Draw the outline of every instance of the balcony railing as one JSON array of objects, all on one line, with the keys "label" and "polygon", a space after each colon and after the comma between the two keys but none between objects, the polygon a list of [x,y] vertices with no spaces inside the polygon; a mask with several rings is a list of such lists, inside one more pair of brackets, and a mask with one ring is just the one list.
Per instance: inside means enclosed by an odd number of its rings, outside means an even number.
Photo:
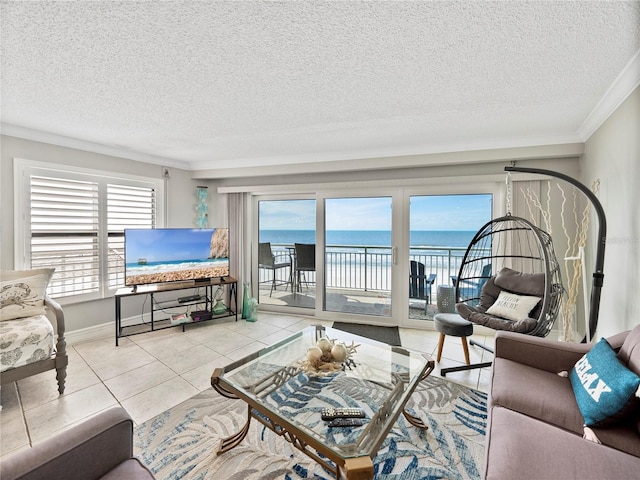
[{"label": "balcony railing", "polygon": [[[325,283],[327,288],[348,289],[368,291],[391,291],[391,269],[393,262],[391,247],[369,246],[328,245],[325,252]],[[457,274],[467,247],[414,246],[410,250],[410,259],[424,264],[426,272],[436,274],[436,284],[451,284],[450,277]],[[272,244],[273,253],[279,261],[290,260],[291,245],[277,244]],[[277,273],[276,281],[286,281],[289,275],[289,269],[280,269]],[[260,270],[260,282],[267,282],[271,280],[271,272]]]}]

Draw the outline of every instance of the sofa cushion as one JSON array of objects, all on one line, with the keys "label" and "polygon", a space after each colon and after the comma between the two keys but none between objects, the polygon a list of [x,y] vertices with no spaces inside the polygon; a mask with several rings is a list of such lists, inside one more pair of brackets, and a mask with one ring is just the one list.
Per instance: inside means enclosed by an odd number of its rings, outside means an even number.
[{"label": "sofa cushion", "polygon": [[36,270],[19,271],[5,270],[0,270],[0,321],[4,321],[19,318],[45,314],[44,299],[45,293],[50,279],[55,269],[40,269]]},{"label": "sofa cushion", "polygon": [[640,458],[625,453],[612,448],[586,441],[579,436],[540,421],[500,407],[495,407],[490,410],[485,461],[484,479],[558,479],[562,478],[583,479],[609,479],[637,478],[637,474],[640,469]]},{"label": "sofa cushion", "polygon": [[557,373],[545,371],[510,360],[502,358],[495,358],[493,365],[493,375],[490,396],[490,405],[499,405],[573,432],[581,436],[583,432],[583,423],[569,379],[558,376]]},{"label": "sofa cushion", "polygon": [[120,480],[124,479],[131,480],[153,480],[154,478],[153,474],[136,458],[132,458],[127,460],[126,460],[102,477],[101,480]]},{"label": "sofa cushion", "polygon": [[639,375],[640,375],[640,324],[633,329],[629,333],[626,337],[618,353],[618,357],[630,370]]},{"label": "sofa cushion", "polygon": [[521,295],[505,291],[501,291],[496,301],[486,311],[487,314],[497,316],[515,321],[522,321],[530,317],[530,313],[540,301],[540,297]]},{"label": "sofa cushion", "polygon": [[637,406],[637,399],[636,395],[640,390],[640,377],[626,367],[618,358],[606,339],[603,338],[594,345],[590,351],[579,360],[571,371],[569,376],[577,402],[586,426],[592,426],[616,419],[627,410]]}]

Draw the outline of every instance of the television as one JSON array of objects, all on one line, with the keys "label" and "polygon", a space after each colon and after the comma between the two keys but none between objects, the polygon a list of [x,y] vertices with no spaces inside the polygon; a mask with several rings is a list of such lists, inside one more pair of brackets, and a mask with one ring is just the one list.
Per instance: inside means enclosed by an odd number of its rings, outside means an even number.
[{"label": "television", "polygon": [[229,228],[192,229],[188,228],[156,228],[154,229],[125,229],[125,286],[132,286],[183,281],[204,281],[218,277],[222,278],[229,275]]}]

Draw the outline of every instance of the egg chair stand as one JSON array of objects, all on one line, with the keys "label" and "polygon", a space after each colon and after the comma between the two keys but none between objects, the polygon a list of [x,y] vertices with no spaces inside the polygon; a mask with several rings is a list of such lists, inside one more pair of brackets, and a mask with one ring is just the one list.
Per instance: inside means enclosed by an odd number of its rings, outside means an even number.
[{"label": "egg chair stand", "polygon": [[512,165],[504,168],[505,172],[517,172],[538,174],[545,175],[561,179],[571,184],[580,190],[587,198],[593,206],[598,218],[598,230],[596,248],[596,255],[594,269],[592,276],[592,287],[590,300],[589,319],[589,327],[581,343],[586,343],[592,339],[596,331],[598,322],[601,293],[604,277],[603,270],[607,229],[606,216],[603,208],[597,196],[587,187],[573,178],[561,173],[542,169],[518,167]]}]

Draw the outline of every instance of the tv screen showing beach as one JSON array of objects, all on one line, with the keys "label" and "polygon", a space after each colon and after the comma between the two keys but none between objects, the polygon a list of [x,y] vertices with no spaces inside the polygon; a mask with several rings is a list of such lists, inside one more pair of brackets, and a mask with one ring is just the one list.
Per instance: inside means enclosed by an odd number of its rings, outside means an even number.
[{"label": "tv screen showing beach", "polygon": [[127,286],[195,280],[202,280],[229,276],[229,245],[227,228],[197,229],[125,229],[125,282]]}]

